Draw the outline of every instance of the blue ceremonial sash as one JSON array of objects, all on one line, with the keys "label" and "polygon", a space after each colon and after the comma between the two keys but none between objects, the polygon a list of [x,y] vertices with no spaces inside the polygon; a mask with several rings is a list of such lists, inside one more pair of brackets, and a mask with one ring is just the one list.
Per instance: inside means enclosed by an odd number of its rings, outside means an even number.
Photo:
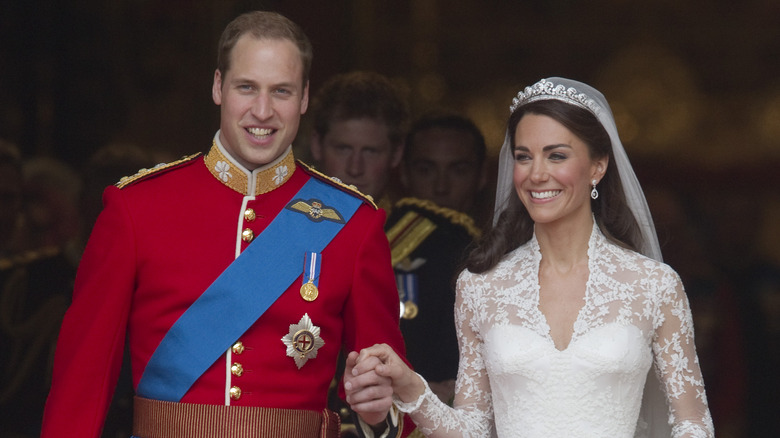
[{"label": "blue ceremonial sash", "polygon": [[195,382],[277,299],[301,274],[301,263],[306,252],[321,252],[337,234],[358,208],[363,201],[312,177],[268,226],[180,317],[167,333],[148,362],[137,388],[138,396],[152,399],[178,402]]}]

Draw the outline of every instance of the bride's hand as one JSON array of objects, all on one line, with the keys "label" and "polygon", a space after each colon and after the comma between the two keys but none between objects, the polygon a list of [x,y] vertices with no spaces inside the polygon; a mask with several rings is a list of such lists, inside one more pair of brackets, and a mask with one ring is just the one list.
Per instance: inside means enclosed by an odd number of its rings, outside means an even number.
[{"label": "bride's hand", "polygon": [[378,375],[373,369],[380,363],[378,358],[367,358],[358,372],[353,369],[357,363],[358,353],[352,352],[347,356],[344,377],[344,386],[347,402],[353,411],[360,415],[366,423],[374,425],[384,421],[392,405],[392,397],[393,391],[390,378]]},{"label": "bride's hand", "polygon": [[402,401],[407,403],[415,401],[423,392],[425,387],[421,379],[407,364],[404,360],[400,358],[388,344],[378,344],[361,350],[359,354],[353,352],[348,356],[347,365],[347,373],[351,373],[354,378],[373,371],[378,376],[388,378],[392,380],[392,390]]}]

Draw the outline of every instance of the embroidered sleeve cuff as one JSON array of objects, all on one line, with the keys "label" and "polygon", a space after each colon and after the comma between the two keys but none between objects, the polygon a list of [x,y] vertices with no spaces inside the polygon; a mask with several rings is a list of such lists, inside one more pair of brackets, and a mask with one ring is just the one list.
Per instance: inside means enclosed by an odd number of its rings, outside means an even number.
[{"label": "embroidered sleeve cuff", "polygon": [[424,390],[420,396],[416,400],[412,402],[406,403],[402,401],[395,395],[393,395],[394,404],[400,412],[407,413],[411,413],[417,410],[421,405],[427,395],[432,393],[426,380],[418,374],[424,385]]}]

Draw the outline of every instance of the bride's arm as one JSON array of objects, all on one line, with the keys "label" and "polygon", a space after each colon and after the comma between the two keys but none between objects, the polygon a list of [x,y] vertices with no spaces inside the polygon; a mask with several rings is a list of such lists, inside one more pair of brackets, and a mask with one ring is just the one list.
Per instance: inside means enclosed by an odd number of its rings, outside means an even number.
[{"label": "bride's arm", "polygon": [[[480,302],[473,289],[473,285],[461,276],[458,281],[456,290],[455,323],[460,352],[458,377],[456,383],[456,390],[453,407],[449,407],[438,398],[426,384],[422,395],[410,403],[396,403],[401,410],[408,412],[420,430],[428,437],[489,437],[493,426],[493,410],[490,391],[490,385],[483,357],[483,343],[476,329],[477,316],[481,307]],[[401,401],[410,401],[402,398]]]},{"label": "bride's arm", "polygon": [[348,360],[348,370],[353,376],[345,375],[345,385],[350,403],[350,395],[355,387],[360,386],[360,376],[373,372],[380,376],[389,377],[392,381],[395,403],[399,410],[408,414],[424,435],[430,437],[490,437],[493,414],[490,393],[489,382],[482,356],[482,341],[473,327],[478,306],[468,293],[463,293],[464,286],[459,279],[458,283],[455,310],[456,329],[460,350],[459,372],[456,384],[456,393],[453,407],[447,406],[431,391],[424,379],[413,371],[386,345],[377,345],[361,350],[360,354],[350,353]]},{"label": "bride's arm", "polygon": [[673,437],[708,438],[714,436],[712,421],[708,407],[704,385],[694,343],[694,332],[692,318],[688,300],[678,275],[670,270],[663,274],[660,309],[655,324],[656,328],[653,344],[654,362],[659,379],[663,384],[670,413]]}]

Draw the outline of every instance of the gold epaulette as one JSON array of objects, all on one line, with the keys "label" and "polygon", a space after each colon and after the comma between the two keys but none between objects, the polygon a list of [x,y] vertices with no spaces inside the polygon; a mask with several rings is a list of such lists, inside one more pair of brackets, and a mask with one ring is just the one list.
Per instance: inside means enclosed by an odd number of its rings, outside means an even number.
[{"label": "gold epaulette", "polygon": [[186,156],[178,160],[168,163],[160,163],[151,168],[145,168],[141,169],[134,175],[123,177],[114,185],[120,189],[139,181],[149,176],[164,170],[170,169],[192,160],[200,156],[202,153],[197,153],[192,155]]},{"label": "gold epaulette", "polygon": [[299,160],[296,162],[309,174],[317,179],[348,192],[359,198],[376,209],[378,208],[371,195],[365,194],[361,192],[353,185],[346,185],[337,178],[329,176],[315,169],[311,166]]},{"label": "gold epaulette", "polygon": [[395,203],[394,208],[406,206],[415,206],[424,209],[444,218],[451,222],[452,224],[462,226],[474,240],[481,236],[481,231],[475,224],[473,219],[468,215],[453,209],[439,206],[431,201],[415,198],[408,197],[403,198]]},{"label": "gold epaulette", "polygon": [[53,246],[48,246],[34,250],[30,250],[14,255],[8,257],[0,258],[0,271],[2,271],[19,266],[23,266],[41,259],[52,257],[57,255],[61,252],[60,248]]}]

